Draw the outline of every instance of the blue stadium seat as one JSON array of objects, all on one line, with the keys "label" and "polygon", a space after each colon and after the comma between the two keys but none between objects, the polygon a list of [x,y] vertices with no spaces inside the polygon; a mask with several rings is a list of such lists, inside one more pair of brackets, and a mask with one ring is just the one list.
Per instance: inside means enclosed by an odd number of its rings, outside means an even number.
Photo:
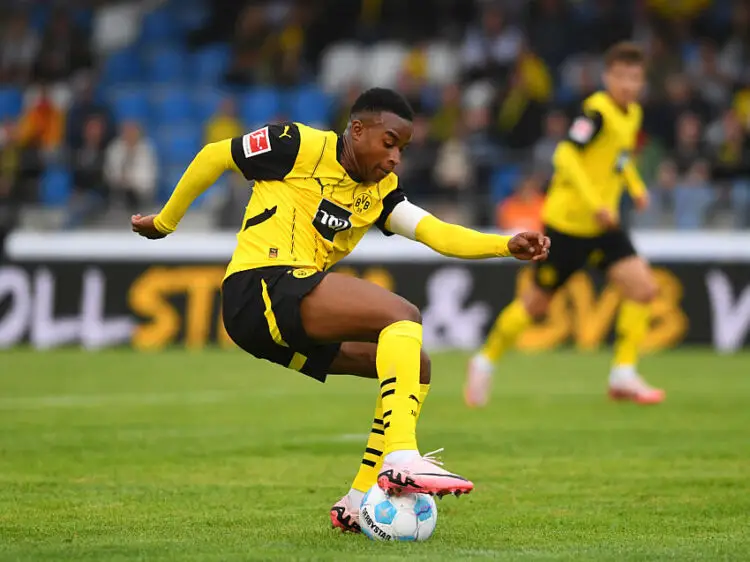
[{"label": "blue stadium seat", "polygon": [[182,83],[186,76],[188,57],[187,53],[179,48],[164,47],[150,51],[146,56],[148,72],[148,80],[154,84],[177,83]]},{"label": "blue stadium seat", "polygon": [[184,169],[192,160],[201,148],[202,138],[202,130],[197,124],[184,124],[177,126],[165,126],[160,128],[156,133],[156,144],[160,159],[168,166],[180,166]]},{"label": "blue stadium seat", "polygon": [[281,108],[280,97],[277,91],[269,88],[259,88],[251,90],[242,96],[239,103],[239,115],[246,127],[253,129],[277,118],[281,112]]},{"label": "blue stadium seat", "polygon": [[290,120],[306,123],[315,126],[321,126],[325,127],[329,123],[333,106],[333,101],[331,97],[321,90],[314,87],[305,87],[296,90],[290,93],[287,99],[287,113]]},{"label": "blue stadium seat", "polygon": [[23,95],[20,89],[12,88],[2,88],[0,91],[0,119],[3,119],[20,115],[23,103]]},{"label": "blue stadium seat", "polygon": [[41,178],[40,185],[40,193],[41,201],[45,206],[58,207],[66,204],[69,198],[72,186],[72,176],[70,172],[63,168],[51,167],[46,169]]},{"label": "blue stadium seat", "polygon": [[179,87],[167,87],[154,90],[151,95],[151,116],[155,123],[162,125],[172,125],[180,122],[194,119],[196,115],[190,93],[185,88]]},{"label": "blue stadium seat", "polygon": [[171,0],[166,4],[166,9],[170,11],[180,30],[184,32],[188,32],[200,28],[206,21],[209,17],[209,13],[208,4],[202,0]]},{"label": "blue stadium seat", "polygon": [[521,171],[520,166],[513,165],[496,168],[493,172],[490,181],[490,192],[493,205],[495,205],[502,201],[512,194],[521,178]]},{"label": "blue stadium seat", "polygon": [[131,48],[126,48],[112,54],[107,58],[104,64],[101,80],[103,85],[110,86],[139,82],[142,81],[144,73],[141,59],[137,51]]},{"label": "blue stadium seat", "polygon": [[168,9],[162,8],[158,8],[146,14],[142,21],[139,43],[146,45],[155,45],[174,42],[179,40],[181,35],[180,29],[178,23]]},{"label": "blue stadium seat", "polygon": [[219,83],[222,79],[228,67],[231,56],[231,49],[228,44],[216,44],[204,48],[192,54],[190,62],[190,70],[189,70],[191,81],[206,85]]},{"label": "blue stadium seat", "polygon": [[150,107],[147,92],[144,88],[136,87],[128,87],[114,90],[111,101],[112,106],[115,119],[119,122],[126,120],[136,120],[144,124],[150,119]]},{"label": "blue stadium seat", "polygon": [[209,88],[203,88],[192,91],[193,100],[196,116],[200,123],[205,123],[217,110],[222,100],[227,94],[219,89]]}]

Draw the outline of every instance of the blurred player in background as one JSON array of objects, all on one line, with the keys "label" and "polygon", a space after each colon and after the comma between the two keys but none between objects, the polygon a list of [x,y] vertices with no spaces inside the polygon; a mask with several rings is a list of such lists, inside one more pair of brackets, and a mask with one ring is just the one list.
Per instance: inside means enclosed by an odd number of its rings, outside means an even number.
[{"label": "blurred player in background", "polygon": [[[190,165],[159,215],[132,217],[132,230],[148,238],[161,238],[174,231],[191,203],[229,168],[256,182],[222,287],[222,313],[227,333],[239,347],[256,357],[293,369],[324,383],[328,374],[347,374],[380,380],[374,420],[360,468],[350,491],[330,511],[333,526],[359,532],[358,515],[363,494],[377,482],[385,491],[422,492],[436,495],[470,493],[473,483],[444,469],[431,454],[421,455],[417,447],[416,426],[430,383],[430,362],[422,350],[422,328],[419,310],[404,299],[368,281],[327,270],[351,252],[371,226],[421,242],[444,255],[472,259],[512,256],[528,260],[546,260],[550,242],[540,233],[523,233],[513,237],[485,234],[441,221],[408,201],[393,172],[413,134],[413,111],[404,98],[392,90],[376,88],[363,93],[354,103],[347,129],[342,135],[291,122],[267,125],[256,132],[206,145]],[[310,405],[315,415],[325,415],[325,405]]]},{"label": "blurred player in background", "polygon": [[572,122],[566,139],[557,146],[553,159],[555,170],[542,213],[546,234],[553,243],[549,261],[535,264],[534,285],[500,313],[481,351],[470,360],[465,389],[465,402],[472,407],[484,406],[488,402],[494,365],[532,323],[546,315],[552,297],[573,273],[589,265],[606,272],[609,279],[620,290],[623,300],[616,323],[616,339],[614,357],[609,378],[609,393],[612,398],[630,400],[644,404],[660,403],[666,394],[646,384],[637,371],[638,352],[650,326],[650,305],[658,290],[649,265],[636,252],[627,233],[621,229],[618,212],[624,183],[639,210],[645,209],[649,202],[647,191],[630,156],[635,147],[643,111],[637,102],[645,83],[645,60],[642,50],[632,43],[622,42],[611,47],[605,55],[604,90],[584,99],[580,113]]}]

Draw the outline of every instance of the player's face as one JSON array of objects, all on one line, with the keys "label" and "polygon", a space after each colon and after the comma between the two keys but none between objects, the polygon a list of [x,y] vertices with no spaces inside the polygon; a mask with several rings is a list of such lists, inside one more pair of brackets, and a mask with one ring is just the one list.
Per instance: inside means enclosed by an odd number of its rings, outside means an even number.
[{"label": "player's face", "polygon": [[400,162],[402,153],[407,144],[411,141],[413,130],[412,123],[392,113],[383,112],[363,119],[353,124],[352,133],[357,161],[363,181],[370,183],[378,183],[393,171]]},{"label": "player's face", "polygon": [[604,72],[604,83],[607,90],[617,103],[625,106],[638,100],[645,85],[645,72],[643,66],[639,64],[630,64],[617,62]]}]

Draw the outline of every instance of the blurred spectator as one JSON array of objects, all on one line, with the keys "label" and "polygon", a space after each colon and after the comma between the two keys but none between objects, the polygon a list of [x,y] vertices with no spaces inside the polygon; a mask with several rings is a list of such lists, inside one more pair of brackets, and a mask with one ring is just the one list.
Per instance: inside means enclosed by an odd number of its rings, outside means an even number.
[{"label": "blurred spectator", "polygon": [[536,174],[531,174],[524,177],[517,187],[515,192],[497,205],[496,212],[496,226],[502,230],[512,232],[532,231],[543,232],[543,226],[541,216],[544,199],[541,177]]},{"label": "blurred spectator", "polygon": [[532,156],[533,167],[535,171],[541,178],[545,182],[549,181],[554,170],[552,161],[553,155],[558,143],[565,138],[568,126],[568,117],[561,111],[557,110],[553,110],[546,115],[544,129],[544,135],[534,144]]},{"label": "blurred spectator", "polygon": [[453,136],[460,122],[462,114],[462,104],[460,87],[456,84],[448,84],[442,89],[441,102],[437,111],[431,118],[430,129],[432,138],[439,141],[446,141]]},{"label": "blurred spectator", "polygon": [[37,195],[35,187],[46,164],[58,156],[63,137],[65,120],[63,112],[51,99],[49,90],[44,85],[35,100],[29,104],[19,120],[18,129],[19,145],[22,149],[21,177],[24,187],[21,197],[26,201],[36,200]]},{"label": "blurred spectator", "polygon": [[750,66],[750,5],[743,1],[732,2],[731,34],[720,53],[720,65],[734,81],[740,80]]},{"label": "blurred spectator", "polygon": [[66,119],[66,144],[70,150],[78,150],[84,144],[84,132],[90,117],[100,117],[103,125],[104,143],[108,144],[115,136],[115,122],[112,112],[107,104],[96,99],[95,86],[90,76],[82,76],[75,86],[74,99],[73,105],[69,108]]},{"label": "blurred spectator", "polygon": [[113,141],[106,151],[104,172],[106,180],[110,190],[109,196],[114,206],[127,208],[131,212],[142,212],[145,207],[152,204],[154,200],[158,172],[156,154],[150,142],[142,137],[140,126],[136,122],[128,121],[122,124],[120,136]]},{"label": "blurred spectator", "polygon": [[237,117],[235,100],[231,97],[227,97],[222,100],[216,113],[210,118],[205,127],[204,139],[204,143],[208,144],[243,135],[244,130],[242,124]]},{"label": "blurred spectator", "polygon": [[34,80],[49,83],[64,81],[80,70],[93,68],[93,61],[87,34],[73,24],[70,18],[69,10],[59,8],[52,16],[42,40],[41,46],[34,70]]},{"label": "blurred spectator", "polygon": [[710,114],[710,110],[707,104],[694,93],[687,78],[681,74],[669,76],[666,81],[666,97],[664,101],[649,104],[645,107],[644,126],[647,133],[656,137],[666,148],[670,149],[674,147],[676,142],[675,135],[675,125],[680,115],[686,112],[694,114],[702,121],[706,120]]},{"label": "blurred spectator", "polygon": [[544,61],[549,68],[556,70],[568,54],[574,50],[574,24],[569,14],[569,6],[562,0],[535,0],[529,3],[529,21],[528,37],[531,46]]},{"label": "blurred spectator", "polygon": [[573,113],[577,113],[581,102],[599,87],[604,66],[600,57],[591,52],[583,51],[566,58],[558,72],[560,76],[560,89],[563,94],[563,99],[571,104],[569,110]]},{"label": "blurred spectator", "polygon": [[675,45],[670,43],[664,33],[655,33],[651,39],[648,51],[648,63],[646,71],[647,81],[647,88],[649,101],[657,103],[663,103],[667,96],[666,78],[682,73],[683,63],[681,55]]},{"label": "blurred spectator", "polygon": [[429,122],[426,117],[418,114],[414,118],[412,139],[408,148],[403,154],[402,159],[397,171],[400,180],[404,186],[408,186],[408,191],[415,201],[423,201],[436,193],[432,172],[437,152],[437,146],[429,137]]},{"label": "blurred spectator", "polygon": [[434,173],[436,184],[441,194],[446,194],[450,200],[457,202],[459,198],[459,194],[473,188],[475,179],[475,173],[468,146],[465,141],[463,132],[464,128],[460,122],[456,121],[452,135],[440,145],[437,153]]},{"label": "blurred spectator", "polygon": [[107,142],[107,123],[104,117],[96,114],[91,114],[86,117],[82,127],[81,144],[72,150],[73,188],[68,204],[67,215],[63,228],[67,229],[79,227],[99,212],[105,207],[107,199],[107,189],[104,176],[104,170]]},{"label": "blurred spectator", "polygon": [[485,7],[482,12],[480,25],[471,28],[468,32],[462,48],[462,60],[466,81],[489,79],[494,81],[501,80],[507,75],[521,51],[523,43],[523,35],[520,30],[506,19],[505,14],[499,6],[492,4]]},{"label": "blurred spectator", "polygon": [[691,113],[685,113],[679,117],[676,126],[676,133],[677,139],[675,148],[669,158],[674,165],[677,177],[674,192],[675,227],[682,229],[695,229],[700,228],[704,225],[709,208],[716,198],[714,190],[710,184],[710,155],[702,139],[702,125],[698,116]]},{"label": "blurred spectator", "polygon": [[716,147],[714,152],[713,167],[713,179],[728,186],[729,199],[735,225],[739,228],[745,228],[750,226],[750,144],[741,123],[734,111],[730,110],[723,115],[715,141]]},{"label": "blurred spectator", "polygon": [[4,254],[4,243],[7,236],[15,226],[17,221],[17,195],[21,158],[18,142],[16,125],[11,120],[0,124],[0,263],[2,263]]},{"label": "blurred spectator", "polygon": [[693,60],[688,64],[687,75],[692,81],[692,88],[700,94],[702,98],[712,106],[717,107],[728,103],[730,95],[731,79],[730,74],[720,67],[716,43],[708,39],[704,39],[701,43]]},{"label": "blurred spectator", "polygon": [[529,50],[524,48],[513,69],[506,88],[499,91],[495,107],[495,127],[500,137],[509,148],[516,149],[530,148],[540,136],[542,131],[542,122],[546,108],[552,97],[552,78],[542,60]]},{"label": "blurred spectator", "polygon": [[294,85],[300,82],[304,76],[305,70],[304,50],[305,44],[306,28],[309,22],[310,10],[304,3],[296,2],[288,11],[276,32],[271,34],[265,47],[269,51],[269,55],[272,83],[285,86]]},{"label": "blurred spectator", "polygon": [[240,15],[232,42],[232,61],[226,77],[227,83],[245,86],[255,85],[269,82],[271,74],[269,45],[272,35],[267,25],[265,8],[261,5],[248,5]]},{"label": "blurred spectator", "polygon": [[29,80],[33,63],[37,55],[39,44],[39,40],[36,34],[29,26],[27,14],[20,12],[9,17],[3,26],[0,35],[0,83],[26,84]]}]

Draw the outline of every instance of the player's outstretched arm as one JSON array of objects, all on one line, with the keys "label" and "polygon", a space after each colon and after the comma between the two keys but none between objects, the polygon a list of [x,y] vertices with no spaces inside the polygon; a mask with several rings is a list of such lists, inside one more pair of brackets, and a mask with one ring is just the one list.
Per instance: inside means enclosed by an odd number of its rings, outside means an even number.
[{"label": "player's outstretched arm", "polygon": [[512,236],[505,236],[483,233],[458,225],[444,222],[409,202],[405,200],[396,205],[386,222],[386,227],[389,231],[420,242],[444,256],[468,259],[481,259],[512,256],[518,259],[539,261],[547,259],[550,244],[550,240],[540,233],[527,232]]},{"label": "player's outstretched arm", "polygon": [[628,160],[623,170],[625,181],[628,191],[639,211],[647,208],[649,204],[649,200],[647,188],[641,177],[633,160]]},{"label": "player's outstretched arm", "polygon": [[239,171],[232,157],[231,146],[231,138],[206,145],[196,156],[188,167],[175,188],[170,198],[158,215],[141,216],[137,214],[131,218],[132,230],[142,236],[153,239],[161,238],[173,232],[193,201],[214,183],[227,170],[232,169]]}]

